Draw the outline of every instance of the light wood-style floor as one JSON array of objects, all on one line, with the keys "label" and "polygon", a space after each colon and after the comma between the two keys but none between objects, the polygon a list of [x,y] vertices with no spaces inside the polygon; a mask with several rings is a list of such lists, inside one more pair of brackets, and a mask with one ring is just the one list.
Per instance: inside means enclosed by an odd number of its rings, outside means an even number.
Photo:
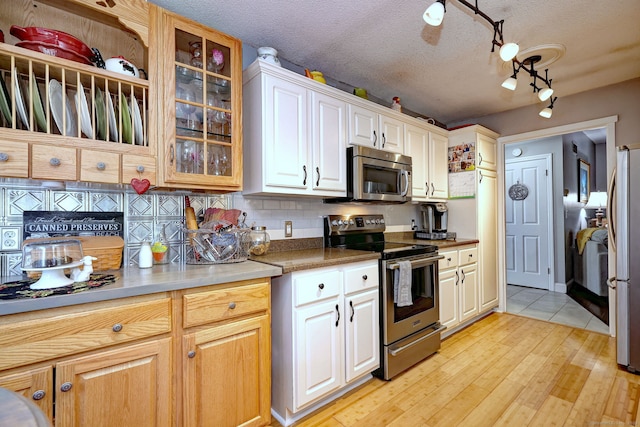
[{"label": "light wood-style floor", "polygon": [[[399,426],[403,427],[426,426],[627,426],[640,425],[640,377],[618,367],[615,360],[615,340],[603,334],[505,313],[494,313],[444,341],[440,352],[387,382],[374,379],[295,424],[296,427],[325,426]],[[281,426],[274,419],[272,426]]]}]

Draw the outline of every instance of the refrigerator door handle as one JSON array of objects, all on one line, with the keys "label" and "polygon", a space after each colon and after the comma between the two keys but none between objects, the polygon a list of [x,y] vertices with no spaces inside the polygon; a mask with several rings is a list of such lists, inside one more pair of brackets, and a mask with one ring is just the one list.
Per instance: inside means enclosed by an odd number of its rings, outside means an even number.
[{"label": "refrigerator door handle", "polygon": [[607,204],[606,213],[609,223],[608,229],[609,241],[611,245],[614,252],[616,251],[616,206],[616,179],[617,167],[614,167],[608,187],[607,195],[609,203]]}]

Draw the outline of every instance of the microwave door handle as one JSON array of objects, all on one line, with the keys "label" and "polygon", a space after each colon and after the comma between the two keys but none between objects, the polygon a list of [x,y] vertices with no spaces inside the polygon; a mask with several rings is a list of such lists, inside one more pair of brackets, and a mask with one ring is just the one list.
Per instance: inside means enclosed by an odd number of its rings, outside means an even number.
[{"label": "microwave door handle", "polygon": [[404,180],[404,188],[402,191],[401,195],[402,197],[406,196],[409,190],[409,183],[408,172],[405,170],[402,171],[402,176]]}]

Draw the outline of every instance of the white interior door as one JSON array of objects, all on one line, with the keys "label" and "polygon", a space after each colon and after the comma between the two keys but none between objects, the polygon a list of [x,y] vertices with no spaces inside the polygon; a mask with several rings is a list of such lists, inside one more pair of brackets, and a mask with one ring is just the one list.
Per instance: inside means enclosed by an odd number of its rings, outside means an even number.
[{"label": "white interior door", "polygon": [[[511,159],[505,161],[505,212],[506,234],[505,249],[507,280],[508,284],[524,286],[549,290],[553,290],[553,278],[551,266],[552,244],[552,223],[551,218],[552,198],[551,155]],[[510,195],[510,190],[514,184],[523,184],[528,192],[525,198],[521,199],[514,194]]]}]

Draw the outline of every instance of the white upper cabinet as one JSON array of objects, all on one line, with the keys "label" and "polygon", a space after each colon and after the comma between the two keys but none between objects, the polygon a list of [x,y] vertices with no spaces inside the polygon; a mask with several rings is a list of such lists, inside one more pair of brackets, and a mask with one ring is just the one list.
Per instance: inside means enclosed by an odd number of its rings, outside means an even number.
[{"label": "white upper cabinet", "polygon": [[448,137],[432,132],[428,129],[410,124],[406,124],[405,129],[405,154],[412,158],[412,200],[419,201],[444,200],[448,198],[448,160],[447,156],[448,148]]},{"label": "white upper cabinet", "polygon": [[404,126],[403,121],[358,105],[349,104],[348,108],[349,122],[349,131],[348,144],[361,145],[369,147],[403,154],[404,144]]}]

